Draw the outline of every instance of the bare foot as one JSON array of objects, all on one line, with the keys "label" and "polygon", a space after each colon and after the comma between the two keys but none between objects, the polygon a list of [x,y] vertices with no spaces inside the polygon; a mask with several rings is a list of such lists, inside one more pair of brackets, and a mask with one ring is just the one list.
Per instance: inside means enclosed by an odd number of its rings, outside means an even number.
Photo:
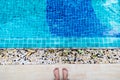
[{"label": "bare foot", "polygon": [[55,68],[53,72],[55,77],[55,80],[60,80],[59,69],[60,68]]},{"label": "bare foot", "polygon": [[63,76],[63,80],[68,80],[68,70],[65,68],[63,68],[62,71]]}]

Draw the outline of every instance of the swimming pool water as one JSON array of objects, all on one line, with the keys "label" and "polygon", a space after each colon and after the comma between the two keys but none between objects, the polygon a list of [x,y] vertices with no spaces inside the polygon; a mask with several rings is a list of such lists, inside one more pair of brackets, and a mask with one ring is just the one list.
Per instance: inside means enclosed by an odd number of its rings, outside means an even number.
[{"label": "swimming pool water", "polygon": [[0,47],[3,48],[84,48],[93,47],[97,48],[108,47],[120,47],[120,1],[118,0],[0,0]]}]

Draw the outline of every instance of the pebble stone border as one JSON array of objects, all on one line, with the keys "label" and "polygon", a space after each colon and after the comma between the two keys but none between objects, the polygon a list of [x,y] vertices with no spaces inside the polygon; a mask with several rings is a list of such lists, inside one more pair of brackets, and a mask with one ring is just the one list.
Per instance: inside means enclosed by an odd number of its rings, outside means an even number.
[{"label": "pebble stone border", "polygon": [[0,65],[32,65],[49,64],[120,64],[120,49],[58,49],[50,48],[52,49],[46,48],[48,49],[0,49]]}]

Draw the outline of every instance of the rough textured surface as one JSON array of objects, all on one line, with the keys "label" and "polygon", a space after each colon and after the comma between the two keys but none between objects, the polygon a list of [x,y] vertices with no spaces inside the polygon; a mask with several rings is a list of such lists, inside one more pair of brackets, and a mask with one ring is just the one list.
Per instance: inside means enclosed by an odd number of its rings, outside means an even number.
[{"label": "rough textured surface", "polygon": [[37,64],[35,65],[44,64],[120,64],[120,49],[0,49],[0,65],[26,65]]}]

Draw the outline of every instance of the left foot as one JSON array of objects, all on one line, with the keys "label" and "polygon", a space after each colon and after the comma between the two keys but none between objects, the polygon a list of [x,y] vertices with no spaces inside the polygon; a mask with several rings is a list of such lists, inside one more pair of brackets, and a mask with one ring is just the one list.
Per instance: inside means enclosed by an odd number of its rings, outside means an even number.
[{"label": "left foot", "polygon": [[55,80],[60,80],[59,69],[60,68],[55,68],[53,72],[55,77]]}]

